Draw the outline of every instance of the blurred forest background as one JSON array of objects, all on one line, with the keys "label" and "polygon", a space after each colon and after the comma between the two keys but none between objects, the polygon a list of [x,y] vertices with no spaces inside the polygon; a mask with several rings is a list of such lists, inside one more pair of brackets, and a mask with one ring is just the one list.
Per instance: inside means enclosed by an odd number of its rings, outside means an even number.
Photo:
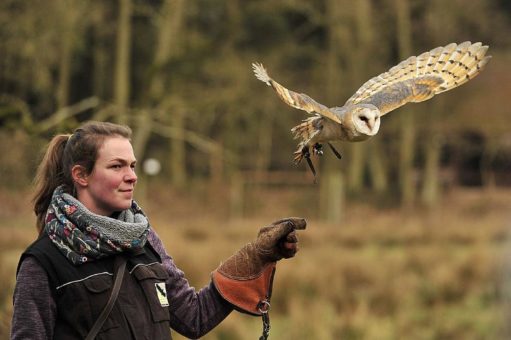
[{"label": "blurred forest background", "polygon": [[[271,337],[277,339],[509,339],[511,276],[510,254],[511,144],[509,97],[511,90],[511,2],[507,0],[281,0],[209,0],[27,1],[5,0],[0,2],[0,226],[0,338],[8,338],[17,261],[22,250],[37,237],[30,202],[31,179],[47,142],[56,133],[67,133],[88,119],[126,123],[134,129],[133,144],[140,165],[137,200],[141,201],[172,256],[196,288],[207,284],[210,271],[240,246],[254,238],[260,226],[290,214],[308,218],[310,227],[301,234],[301,251],[295,260],[280,262],[274,289]],[[367,143],[336,145],[343,155],[342,161],[329,154],[314,160],[320,174],[316,185],[304,164],[295,167],[291,158],[296,146],[289,130],[306,116],[282,103],[271,90],[253,77],[251,62],[262,62],[280,83],[330,106],[341,106],[361,84],[404,59],[446,44],[467,41],[486,43],[493,58],[481,74],[463,86],[422,103],[408,105],[384,117],[380,133]],[[260,335],[260,320],[234,313],[206,339],[254,339]],[[142,164],[149,158],[158,159],[163,169],[156,175],[144,174]]]}]

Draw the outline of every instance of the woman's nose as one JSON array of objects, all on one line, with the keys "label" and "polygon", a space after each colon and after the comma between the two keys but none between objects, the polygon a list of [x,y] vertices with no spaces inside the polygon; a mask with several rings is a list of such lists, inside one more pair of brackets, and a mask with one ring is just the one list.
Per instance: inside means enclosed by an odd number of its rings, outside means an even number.
[{"label": "woman's nose", "polygon": [[125,175],[124,180],[128,182],[136,182],[138,177],[137,177],[136,173],[134,169],[130,168],[126,174]]}]

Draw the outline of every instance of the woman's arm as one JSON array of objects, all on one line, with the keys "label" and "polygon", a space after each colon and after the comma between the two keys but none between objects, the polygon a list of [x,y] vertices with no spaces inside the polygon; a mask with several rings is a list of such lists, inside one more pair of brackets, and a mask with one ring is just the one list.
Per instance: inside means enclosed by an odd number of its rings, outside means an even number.
[{"label": "woman's arm", "polygon": [[176,267],[172,259],[167,253],[161,241],[152,228],[147,238],[152,247],[157,251],[161,258],[162,262],[170,277],[167,283],[167,291],[169,299],[170,322],[172,328],[184,336],[192,338],[199,338],[208,332],[221,322],[233,309],[232,305],[222,298],[212,283],[196,292],[194,288],[190,286],[182,271]]},{"label": "woman's arm", "polygon": [[49,284],[48,277],[45,271],[33,257],[27,257],[21,264],[17,276],[13,299],[14,303],[14,308],[11,329],[11,340],[22,339],[47,340],[53,339],[53,333],[56,316],[56,305],[53,298]]}]

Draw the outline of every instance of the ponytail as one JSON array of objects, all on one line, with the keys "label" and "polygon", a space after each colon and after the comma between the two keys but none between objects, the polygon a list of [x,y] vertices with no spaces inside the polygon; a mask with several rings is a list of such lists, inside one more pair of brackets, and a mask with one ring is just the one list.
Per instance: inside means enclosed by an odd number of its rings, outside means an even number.
[{"label": "ponytail", "polygon": [[35,192],[33,197],[34,209],[36,216],[36,226],[39,234],[43,231],[46,213],[52,197],[53,191],[60,185],[66,185],[65,191],[72,190],[73,185],[70,176],[66,175],[67,171],[63,167],[63,158],[66,145],[71,135],[56,135],[50,142],[43,158],[37,170],[34,182],[35,188]]}]

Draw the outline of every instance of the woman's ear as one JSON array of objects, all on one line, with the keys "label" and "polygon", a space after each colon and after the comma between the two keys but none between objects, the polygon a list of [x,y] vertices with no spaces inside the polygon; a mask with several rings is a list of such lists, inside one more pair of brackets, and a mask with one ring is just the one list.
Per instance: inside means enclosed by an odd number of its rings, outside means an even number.
[{"label": "woman's ear", "polygon": [[80,186],[84,187],[88,186],[88,175],[86,172],[84,167],[80,165],[74,165],[71,170],[71,172],[72,178],[74,183]]}]

